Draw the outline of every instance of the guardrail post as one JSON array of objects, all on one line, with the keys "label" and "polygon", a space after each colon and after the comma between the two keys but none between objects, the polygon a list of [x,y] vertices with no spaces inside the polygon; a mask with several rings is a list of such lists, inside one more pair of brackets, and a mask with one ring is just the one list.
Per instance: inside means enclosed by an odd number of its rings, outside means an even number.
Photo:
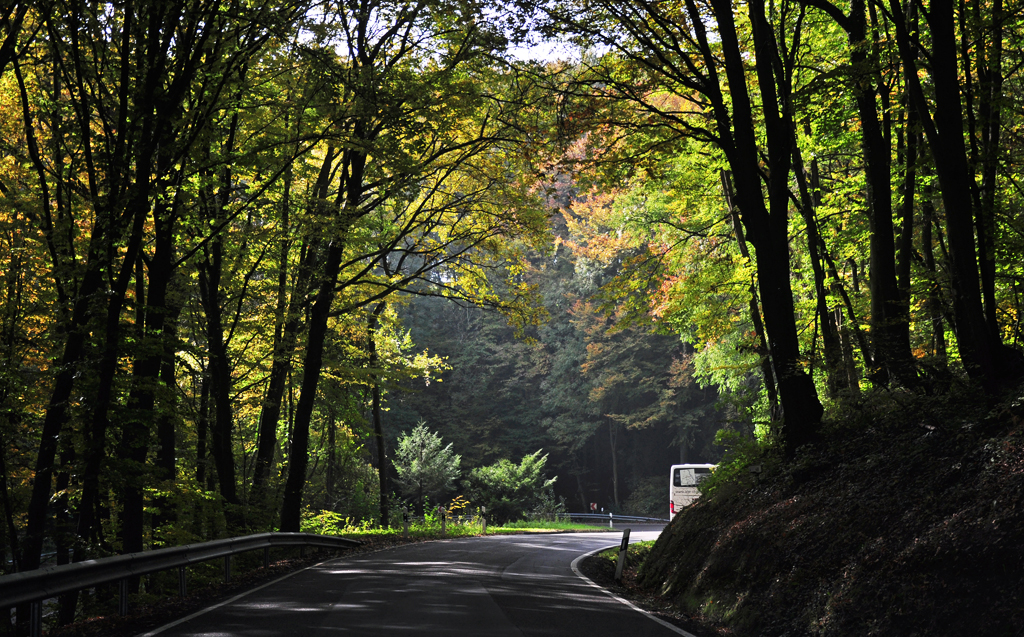
[{"label": "guardrail post", "polygon": [[263,551],[263,562],[264,568],[269,568],[270,560],[270,547],[265,547]]},{"label": "guardrail post", "polygon": [[31,637],[41,637],[42,630],[41,611],[41,601],[35,601],[30,603],[29,608],[29,628]]},{"label": "guardrail post", "polygon": [[186,566],[178,566],[178,582],[179,596],[183,598],[186,597],[187,593]]},{"label": "guardrail post", "polygon": [[624,531],[620,546],[620,548],[616,562],[615,581],[620,581],[627,558],[627,553],[630,533],[630,529],[626,528]]},{"label": "guardrail post", "polygon": [[119,615],[124,616],[128,614],[128,579],[121,579],[119,582],[119,603],[118,605]]},{"label": "guardrail post", "polygon": [[301,547],[300,545],[300,558],[305,558],[306,556],[306,549],[307,549],[306,545],[302,545]]},{"label": "guardrail post", "polygon": [[227,583],[231,581],[231,555],[225,555],[224,558],[224,582]]}]

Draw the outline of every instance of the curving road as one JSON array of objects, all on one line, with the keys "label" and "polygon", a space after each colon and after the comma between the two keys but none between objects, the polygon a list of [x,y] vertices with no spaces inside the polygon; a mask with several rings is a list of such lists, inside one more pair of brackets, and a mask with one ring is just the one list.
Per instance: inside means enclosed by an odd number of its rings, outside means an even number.
[{"label": "curving road", "polygon": [[[665,637],[687,633],[659,622],[613,598],[575,574],[571,566],[574,559],[587,552],[617,543],[621,536],[618,532],[495,536],[412,544],[379,552],[328,561],[151,632],[145,635],[223,637],[388,635],[509,637],[550,635],[592,637],[604,635]],[[634,527],[630,540],[654,539],[660,530],[655,527]]]}]

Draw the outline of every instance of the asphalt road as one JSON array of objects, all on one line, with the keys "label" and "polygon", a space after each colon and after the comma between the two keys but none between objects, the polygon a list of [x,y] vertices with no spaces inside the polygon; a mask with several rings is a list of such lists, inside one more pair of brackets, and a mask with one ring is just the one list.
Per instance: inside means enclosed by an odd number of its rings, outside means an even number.
[{"label": "asphalt road", "polygon": [[[400,635],[480,637],[559,636],[597,637],[602,635],[656,637],[682,634],[614,599],[572,572],[572,561],[586,552],[618,543],[622,536],[618,532],[493,536],[421,543],[326,562],[213,608],[155,630],[146,635],[219,637]],[[631,540],[653,539],[659,533],[657,527],[632,527]]]}]

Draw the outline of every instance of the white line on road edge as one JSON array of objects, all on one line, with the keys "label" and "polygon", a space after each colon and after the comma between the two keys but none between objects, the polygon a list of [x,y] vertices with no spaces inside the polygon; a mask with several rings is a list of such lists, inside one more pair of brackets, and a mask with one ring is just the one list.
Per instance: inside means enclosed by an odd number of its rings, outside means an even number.
[{"label": "white line on road edge", "polygon": [[243,592],[231,598],[198,611],[185,617],[159,627],[149,632],[139,634],[137,637],[152,637],[169,629],[189,621],[204,614],[234,602],[250,594],[265,588],[276,584],[292,576],[336,559],[341,559],[336,557],[316,564],[311,565],[299,570],[293,571],[271,581],[252,589]]},{"label": "white line on road edge", "polygon": [[599,585],[585,575],[579,570],[578,565],[583,559],[605,550],[617,548],[618,544],[606,547],[599,548],[579,556],[572,561],[571,566],[572,571],[586,583],[596,588],[607,595],[636,611],[645,615],[652,620],[660,624],[676,633],[685,637],[696,637],[696,636],[670,623],[665,621],[625,599],[616,595],[607,589]]}]

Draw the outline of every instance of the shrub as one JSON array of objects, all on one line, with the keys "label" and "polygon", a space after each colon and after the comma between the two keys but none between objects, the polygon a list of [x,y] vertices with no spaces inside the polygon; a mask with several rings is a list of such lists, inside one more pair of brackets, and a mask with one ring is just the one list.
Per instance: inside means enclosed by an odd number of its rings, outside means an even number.
[{"label": "shrub", "polygon": [[526,455],[518,465],[507,459],[502,459],[492,465],[473,469],[464,483],[466,494],[472,502],[487,507],[487,519],[498,525],[511,521],[523,519],[533,512],[540,514],[555,513],[562,505],[555,500],[552,487],[556,478],[547,479],[542,473],[548,457],[539,451]]}]

